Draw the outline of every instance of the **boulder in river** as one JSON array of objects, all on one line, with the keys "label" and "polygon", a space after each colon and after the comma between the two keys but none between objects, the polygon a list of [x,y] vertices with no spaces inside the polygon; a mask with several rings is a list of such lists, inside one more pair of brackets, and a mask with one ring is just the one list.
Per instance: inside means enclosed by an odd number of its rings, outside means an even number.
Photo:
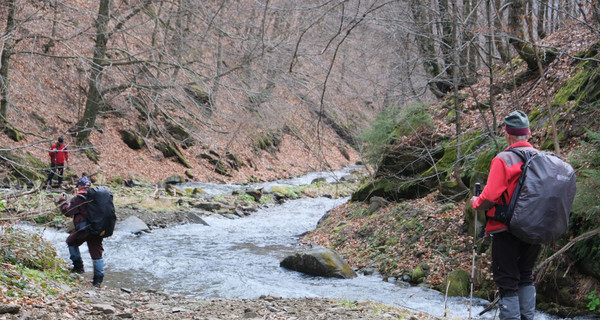
[{"label": "boulder in river", "polygon": [[336,251],[325,248],[322,248],[313,250],[289,256],[282,260],[279,266],[292,270],[316,276],[343,278],[353,278],[357,276],[355,272],[341,257]]},{"label": "boulder in river", "polygon": [[143,232],[150,232],[149,228],[144,221],[143,221],[137,217],[133,216],[131,216],[126,219],[117,223],[116,227],[115,225],[115,230],[118,230],[124,232],[128,232],[136,234]]}]

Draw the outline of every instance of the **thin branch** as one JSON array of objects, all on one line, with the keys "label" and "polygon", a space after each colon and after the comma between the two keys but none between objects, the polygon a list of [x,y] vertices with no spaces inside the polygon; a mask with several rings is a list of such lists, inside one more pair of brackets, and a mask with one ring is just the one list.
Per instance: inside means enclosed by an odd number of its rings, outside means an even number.
[{"label": "thin branch", "polygon": [[572,240],[566,245],[556,252],[551,256],[536,266],[534,270],[534,274],[537,274],[551,262],[559,256],[568,250],[574,245],[578,242],[592,237],[600,234],[600,228],[598,228],[580,235]]}]

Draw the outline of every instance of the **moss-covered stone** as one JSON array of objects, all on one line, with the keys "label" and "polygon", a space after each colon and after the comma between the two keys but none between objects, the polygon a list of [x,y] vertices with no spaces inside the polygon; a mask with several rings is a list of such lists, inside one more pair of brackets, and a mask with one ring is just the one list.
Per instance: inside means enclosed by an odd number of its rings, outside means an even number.
[{"label": "moss-covered stone", "polygon": [[441,292],[446,294],[451,297],[456,296],[460,296],[465,297],[469,295],[470,291],[470,275],[468,271],[461,269],[457,269],[449,273],[447,277],[442,283],[440,289]]},{"label": "moss-covered stone", "polygon": [[214,171],[219,174],[224,175],[230,175],[228,171],[227,167],[224,162],[219,159],[222,157],[212,150],[209,150],[209,153],[203,153],[198,156],[201,157],[199,158],[208,160],[209,163],[214,166]]},{"label": "moss-covered stone", "polygon": [[281,261],[280,266],[289,269],[305,273],[316,276],[343,278],[355,278],[357,275],[348,264],[340,257],[338,253],[333,250],[325,248],[308,251],[301,254],[297,254],[286,257],[285,259]]},{"label": "moss-covered stone", "polygon": [[171,143],[164,142],[160,142],[155,145],[155,148],[162,152],[165,158],[169,158],[174,157],[178,163],[179,162],[187,168],[192,168],[192,167],[187,161],[184,156],[180,151],[175,144]]},{"label": "moss-covered stone", "polygon": [[359,187],[357,191],[352,194],[351,201],[365,201],[374,196],[378,196],[390,201],[398,201],[408,199],[413,199],[427,195],[432,190],[417,180],[403,180],[393,177],[389,177],[387,178],[382,178],[374,182],[368,182]]},{"label": "moss-covered stone", "polygon": [[212,115],[213,111],[213,107],[211,101],[209,93],[202,87],[197,85],[191,85],[184,88],[184,90],[196,104],[204,114],[208,116]]},{"label": "moss-covered stone", "polygon": [[259,151],[263,150],[268,152],[273,153],[277,151],[278,147],[282,140],[283,134],[281,130],[271,130],[266,132],[261,135],[254,137],[251,142],[252,147],[255,151]]},{"label": "moss-covered stone", "polygon": [[171,120],[165,120],[164,122],[167,130],[175,140],[181,144],[182,148],[186,149],[194,145],[195,145],[195,140],[183,126]]},{"label": "moss-covered stone", "polygon": [[414,284],[417,284],[422,282],[427,275],[429,270],[429,266],[425,263],[421,263],[415,267],[411,272],[409,276],[410,276],[410,282]]},{"label": "moss-covered stone", "polygon": [[22,140],[23,137],[21,131],[16,128],[10,124],[5,122],[3,130],[6,135],[11,139],[17,142]]},{"label": "moss-covered stone", "polygon": [[0,162],[2,166],[8,169],[8,173],[5,177],[3,183],[6,184],[15,184],[13,183],[31,185],[37,182],[45,181],[49,165],[35,157],[28,152],[21,152],[14,150],[9,149],[11,148],[0,147]]},{"label": "moss-covered stone", "polygon": [[124,129],[119,131],[121,135],[123,142],[130,148],[134,150],[138,150],[144,147],[145,143],[141,136],[137,133],[131,130]]},{"label": "moss-covered stone", "polygon": [[225,156],[226,156],[229,166],[233,168],[235,170],[240,170],[238,169],[244,166],[244,165],[243,161],[236,155],[229,152],[226,152]]}]

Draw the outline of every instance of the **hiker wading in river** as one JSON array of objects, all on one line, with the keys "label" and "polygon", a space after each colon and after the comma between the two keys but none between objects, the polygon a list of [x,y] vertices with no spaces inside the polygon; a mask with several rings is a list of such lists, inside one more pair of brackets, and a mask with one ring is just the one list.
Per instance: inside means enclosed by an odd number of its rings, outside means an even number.
[{"label": "hiker wading in river", "polygon": [[[533,275],[533,268],[540,249],[540,245],[529,244],[519,239],[510,232],[507,225],[493,219],[496,211],[500,205],[507,205],[512,197],[522,171],[521,167],[523,160],[515,153],[509,152],[507,148],[492,160],[487,183],[481,195],[471,198],[472,207],[477,210],[487,210],[486,234],[490,235],[492,239],[492,263],[493,277],[500,294],[500,320],[517,319],[533,319],[535,311],[536,297]],[[504,118],[505,134],[509,147],[536,150],[528,141],[530,135],[528,116],[520,111],[515,111]]]},{"label": "hiker wading in river", "polygon": [[84,273],[84,267],[79,248],[86,241],[93,264],[94,271],[92,284],[95,286],[100,286],[104,277],[103,256],[103,237],[91,233],[89,229],[89,216],[87,203],[89,202],[86,196],[91,184],[90,179],[84,176],[77,183],[77,195],[70,202],[66,202],[65,196],[61,195],[59,199],[61,212],[69,217],[73,217],[73,221],[75,228],[70,234],[66,240],[73,265],[72,272],[80,273]]}]

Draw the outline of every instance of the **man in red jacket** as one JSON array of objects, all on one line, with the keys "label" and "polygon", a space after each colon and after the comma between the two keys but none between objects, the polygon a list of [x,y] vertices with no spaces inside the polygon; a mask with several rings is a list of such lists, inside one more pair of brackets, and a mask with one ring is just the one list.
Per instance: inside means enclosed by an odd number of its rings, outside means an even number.
[{"label": "man in red jacket", "polygon": [[53,144],[49,152],[51,162],[51,166],[46,183],[49,187],[52,183],[52,180],[55,173],[57,174],[58,178],[58,187],[59,189],[62,185],[64,170],[65,160],[68,164],[68,160],[69,160],[67,147],[64,143],[63,144],[64,140],[62,136],[58,138],[57,143]]},{"label": "man in red jacket", "polygon": [[[492,262],[493,278],[500,292],[500,319],[533,319],[535,311],[536,293],[533,276],[533,268],[540,249],[540,245],[531,245],[520,240],[509,231],[508,226],[494,219],[496,214],[507,207],[518,183],[523,162],[518,155],[506,149],[492,160],[487,183],[480,196],[471,198],[472,207],[477,210],[487,210],[487,216],[486,233],[492,237]],[[536,151],[528,141],[530,134],[528,116],[520,111],[515,111],[504,118],[505,128],[505,137],[510,147]]]}]

